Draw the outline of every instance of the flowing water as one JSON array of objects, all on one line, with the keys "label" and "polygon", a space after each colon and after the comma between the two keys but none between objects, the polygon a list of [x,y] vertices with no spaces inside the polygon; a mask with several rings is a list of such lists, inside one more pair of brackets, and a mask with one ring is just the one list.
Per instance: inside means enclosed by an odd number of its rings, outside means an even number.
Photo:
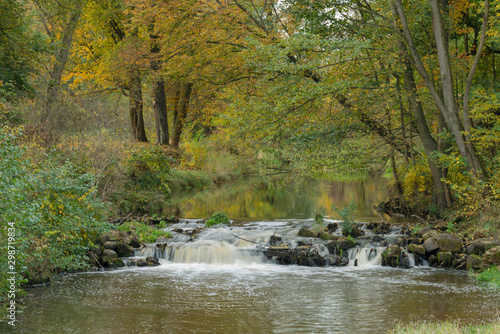
[{"label": "flowing water", "polygon": [[[187,233],[173,233],[174,237],[163,250],[152,246],[136,252],[136,256],[158,256],[162,265],[155,267],[134,267],[103,272],[91,272],[67,275],[47,286],[33,287],[25,299],[27,306],[22,313],[17,314],[18,322],[15,330],[0,322],[0,332],[37,333],[386,333],[396,321],[445,319],[449,318],[458,319],[465,324],[491,320],[499,314],[500,294],[492,289],[478,285],[466,273],[416,266],[410,269],[397,269],[380,266],[380,255],[384,247],[368,241],[361,247],[349,250],[350,265],[343,267],[307,267],[278,265],[267,259],[262,252],[272,235],[278,235],[294,244],[308,239],[296,236],[300,227],[312,225],[312,219],[244,219],[230,226],[203,230],[193,241],[188,233],[201,225],[195,220],[184,220],[169,229],[183,229]],[[329,252],[320,242],[315,246],[321,254]],[[393,237],[397,237],[399,232],[395,228]]]}]

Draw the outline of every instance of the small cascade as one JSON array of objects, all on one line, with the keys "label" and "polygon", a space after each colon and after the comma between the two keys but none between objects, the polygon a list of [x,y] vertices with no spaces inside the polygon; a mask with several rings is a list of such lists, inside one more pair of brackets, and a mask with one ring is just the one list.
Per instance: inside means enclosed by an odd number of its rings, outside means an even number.
[{"label": "small cascade", "polygon": [[157,245],[146,245],[144,248],[135,250],[134,255],[138,257],[151,257],[162,258],[164,257],[164,253],[161,248],[156,246]]},{"label": "small cascade", "polygon": [[244,263],[248,264],[255,263],[264,263],[266,260],[262,252],[256,249],[240,249],[226,242],[223,242],[211,240],[202,240],[191,243],[189,243],[178,246],[170,246],[165,249],[165,259],[171,262],[178,263],[192,263],[215,264],[229,264]]},{"label": "small cascade", "polygon": [[347,254],[349,259],[349,266],[376,266],[381,265],[382,259],[382,253],[386,247],[381,247],[378,245],[367,245],[362,248],[358,246],[347,250]]}]

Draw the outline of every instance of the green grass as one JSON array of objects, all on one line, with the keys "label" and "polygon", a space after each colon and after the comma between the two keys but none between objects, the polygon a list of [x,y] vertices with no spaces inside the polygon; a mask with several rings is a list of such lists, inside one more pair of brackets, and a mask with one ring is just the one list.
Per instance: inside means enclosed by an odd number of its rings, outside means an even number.
[{"label": "green grass", "polygon": [[457,320],[448,320],[440,322],[432,322],[420,321],[407,324],[399,323],[388,333],[395,334],[470,334],[493,334],[500,333],[500,318],[496,322],[480,324],[478,325],[463,325]]},{"label": "green grass", "polygon": [[484,282],[493,284],[496,288],[500,290],[500,272],[498,268],[494,266],[491,267],[477,274],[476,279],[480,282]]},{"label": "green grass", "polygon": [[206,227],[210,227],[214,225],[223,224],[230,224],[230,221],[227,214],[219,211],[212,214],[212,216],[206,222]]},{"label": "green grass", "polygon": [[123,231],[134,231],[138,238],[140,242],[149,243],[153,243],[159,238],[172,238],[172,234],[168,231],[165,231],[161,228],[156,228],[155,226],[149,225],[136,221],[131,221],[121,225],[116,229]]}]

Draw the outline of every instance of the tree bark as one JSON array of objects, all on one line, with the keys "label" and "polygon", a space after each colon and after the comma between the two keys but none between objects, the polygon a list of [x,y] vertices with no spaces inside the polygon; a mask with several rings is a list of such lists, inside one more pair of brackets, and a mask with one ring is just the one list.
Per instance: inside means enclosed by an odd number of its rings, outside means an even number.
[{"label": "tree bark", "polygon": [[485,182],[483,171],[475,150],[470,150],[470,148],[466,143],[462,133],[463,126],[458,116],[458,106],[455,100],[453,90],[453,84],[450,61],[447,47],[447,40],[444,29],[438,0],[429,0],[433,18],[434,38],[438,55],[441,82],[443,93],[443,98],[440,97],[432,80],[426,70],[419,53],[414,43],[406,17],[403,5],[401,0],[394,0],[395,8],[402,25],[405,40],[408,45],[413,61],[413,65],[424,81],[434,101],[453,136],[455,143],[460,154],[464,160],[472,178],[478,178]]},{"label": "tree bark", "polygon": [[134,71],[131,75],[130,81],[129,94],[129,112],[131,121],[132,129],[133,136],[135,141],[140,142],[148,142],[148,140],[145,132],[143,114],[143,104],[142,85],[142,81],[139,73]]},{"label": "tree bark", "polygon": [[184,124],[188,109],[189,101],[192,89],[192,83],[185,83],[187,84],[182,84],[176,94],[174,101],[174,110],[173,131],[172,135],[170,139],[170,145],[174,147],[174,148],[178,148]]},{"label": "tree bark", "polygon": [[41,117],[41,123],[51,123],[54,121],[53,116],[55,105],[59,95],[62,75],[64,71],[69,55],[75,30],[81,15],[82,2],[78,1],[75,9],[68,21],[62,38],[60,44],[60,48],[56,55],[56,61],[50,74],[45,105]]},{"label": "tree bark", "polygon": [[[423,109],[420,98],[417,93],[417,89],[413,72],[405,44],[401,39],[398,43],[399,58],[403,66],[404,85],[410,102],[417,127],[417,131],[427,157],[427,161],[433,178],[435,198],[439,213],[451,204],[448,198],[448,190],[443,180],[443,171],[432,158],[432,154],[438,151],[438,145],[428,126]],[[394,3],[392,7],[393,14],[396,20],[398,13]]]}]

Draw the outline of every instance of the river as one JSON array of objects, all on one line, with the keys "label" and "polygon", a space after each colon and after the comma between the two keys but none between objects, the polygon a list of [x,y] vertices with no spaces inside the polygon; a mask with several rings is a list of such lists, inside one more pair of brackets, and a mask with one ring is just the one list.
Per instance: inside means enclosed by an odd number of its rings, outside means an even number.
[{"label": "river", "polygon": [[[374,261],[343,267],[308,267],[277,265],[253,251],[258,243],[275,234],[286,236],[296,235],[296,230],[319,210],[328,215],[335,215],[330,206],[344,207],[352,199],[358,204],[355,216],[359,222],[377,219],[372,206],[385,199],[381,182],[343,184],[324,180],[291,184],[283,189],[249,185],[234,191],[217,189],[211,191],[212,203],[205,197],[183,198],[175,207],[191,218],[205,217],[211,212],[221,210],[228,212],[231,218],[241,220],[232,227],[203,231],[195,242],[172,244],[171,249],[162,256],[160,266],[140,268],[135,267],[103,272],[90,272],[66,275],[47,286],[32,287],[25,298],[26,308],[17,315],[17,326],[15,330],[0,322],[0,332],[29,333],[386,333],[396,321],[458,319],[463,323],[474,323],[496,319],[500,302],[500,294],[491,288],[479,285],[464,272],[443,270],[420,266],[409,269],[384,268]],[[179,224],[188,227],[196,224],[191,220]],[[235,234],[251,240],[235,239]]]}]

